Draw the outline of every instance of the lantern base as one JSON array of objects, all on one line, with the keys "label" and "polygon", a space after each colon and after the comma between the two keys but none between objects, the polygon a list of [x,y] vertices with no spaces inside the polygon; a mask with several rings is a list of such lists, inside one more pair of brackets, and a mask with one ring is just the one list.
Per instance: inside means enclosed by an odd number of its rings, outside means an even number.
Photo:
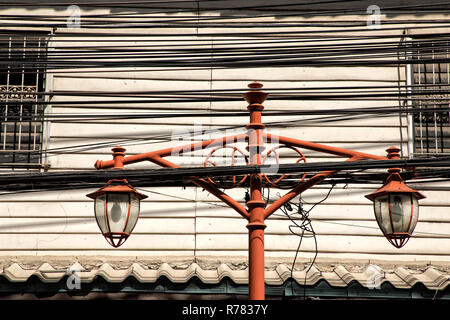
[{"label": "lantern base", "polygon": [[387,238],[387,239],[394,247],[399,248],[403,247],[408,241],[411,235],[408,233],[391,233],[393,234],[388,234],[384,236]]},{"label": "lantern base", "polygon": [[113,232],[104,234],[103,235],[109,244],[114,247],[117,248],[123,244],[126,241],[130,234],[119,232]]}]

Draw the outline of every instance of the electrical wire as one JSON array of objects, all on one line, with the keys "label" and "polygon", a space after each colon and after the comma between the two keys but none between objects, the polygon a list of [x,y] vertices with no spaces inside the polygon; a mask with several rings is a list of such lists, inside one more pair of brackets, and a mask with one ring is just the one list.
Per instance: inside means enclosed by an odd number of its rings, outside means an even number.
[{"label": "electrical wire", "polygon": [[[316,234],[312,225],[311,220],[309,217],[310,212],[318,205],[325,201],[329,196],[336,184],[333,184],[329,190],[327,194],[323,199],[316,203],[308,210],[304,210],[302,201],[300,196],[298,205],[291,201],[289,201],[282,207],[279,208],[284,214],[293,224],[289,226],[289,231],[293,234],[299,237],[299,242],[295,254],[291,268],[291,279],[294,279],[293,275],[295,264],[296,263],[303,239],[307,236],[305,236],[305,232],[309,232],[314,239],[314,243],[315,253],[311,263],[305,272],[304,285],[304,295],[306,288],[306,282],[307,274],[314,264],[316,260],[318,253],[318,244]],[[294,213],[299,215],[300,224],[296,222],[296,217],[293,217]],[[296,232],[294,229],[300,229],[301,233]],[[287,213],[293,211],[295,212],[292,214]],[[293,209],[294,206],[296,210]],[[292,291],[294,289],[291,287]],[[292,287],[292,281],[291,284]]]},{"label": "electrical wire", "polygon": [[[336,1],[309,2],[289,3],[288,4],[282,3],[274,5],[233,6],[233,9],[244,9],[256,11],[262,11],[277,12],[278,17],[280,12],[288,11],[288,15],[302,14],[303,16],[333,15],[342,15],[349,14],[366,13],[366,7],[356,8],[349,8],[346,4],[345,9],[341,8],[337,8],[333,10],[329,10],[330,3],[348,3],[349,1],[334,0]],[[200,7],[198,2],[196,6],[192,5],[185,8],[179,5],[176,8],[160,6],[166,4],[171,4],[171,2],[113,2],[106,5],[110,8],[119,8],[160,9],[155,13],[191,12],[195,11],[199,14],[200,12],[217,10],[217,7]],[[448,8],[443,7],[449,3],[443,2],[437,2],[439,3],[410,5],[388,6],[384,6],[382,11],[391,13],[395,12],[410,11],[425,10],[429,12],[441,12]],[[78,3],[83,7],[89,8],[105,7],[106,3]],[[293,8],[291,6],[314,5],[325,5],[324,8],[317,8],[303,9]],[[47,5],[56,6],[66,6],[74,4],[61,3],[49,4]],[[27,7],[33,7],[38,5],[28,2],[20,4]],[[2,3],[1,5],[5,6],[18,4]],[[437,5],[440,9],[434,9]],[[184,2],[176,1],[179,4]],[[291,7],[284,9],[286,6]],[[154,4],[162,4],[157,6]]]},{"label": "electrical wire", "polygon": [[[148,145],[153,145],[173,140],[174,139],[181,139],[185,142],[187,138],[190,142],[199,140],[202,136],[216,133],[216,129],[202,129],[194,128],[194,131],[183,132],[175,135],[172,131],[168,132],[142,136],[138,138],[136,137],[124,139],[117,139],[113,140],[87,144],[79,144],[66,147],[48,148],[44,150],[30,151],[29,153],[32,158],[44,155],[48,158],[52,157],[61,156],[67,153],[78,153],[91,151],[109,147],[110,148],[119,145],[125,146]],[[321,117],[309,119],[303,119],[284,121],[274,121],[266,123],[267,128],[274,128],[279,127],[286,128],[300,124],[304,125],[308,123],[320,123],[362,119],[367,119],[367,115],[352,115],[354,116],[340,117],[335,116],[327,117]],[[241,125],[237,125],[233,126],[223,126],[221,130],[234,130],[241,129]],[[377,118],[384,116],[390,116],[380,114]]]},{"label": "electrical wire", "polygon": [[135,189],[149,193],[165,196],[175,199],[180,200],[197,203],[204,203],[215,206],[216,207],[228,208],[230,207],[224,204],[206,201],[202,201],[190,199],[178,196],[172,195],[174,194],[169,194],[155,191],[144,188],[137,188],[139,187],[135,188]]},{"label": "electrical wire", "polygon": [[[112,179],[126,179],[140,185],[155,186],[167,183],[171,185],[177,184],[188,185],[194,177],[224,177],[246,175],[260,172],[269,165],[254,166],[244,165],[238,166],[194,167],[185,167],[166,169],[112,170],[64,172],[13,174],[0,174],[0,189],[9,190],[48,188],[53,186],[56,190],[63,180],[65,184],[72,184],[73,188],[80,186],[85,182],[98,183]],[[278,173],[305,173],[314,174],[324,170],[343,171],[384,169],[394,167],[410,168],[414,167],[419,168],[414,173],[404,172],[404,181],[413,178],[419,182],[423,179],[429,179],[435,177],[450,178],[449,160],[450,156],[442,158],[438,158],[403,160],[385,160],[355,161],[351,162],[343,161],[296,164],[278,164]],[[370,179],[370,175],[356,177],[359,182]],[[377,172],[375,180],[383,179]],[[435,168],[434,170],[430,169],[422,170],[420,168]],[[347,172],[347,178],[352,177]]]},{"label": "electrical wire", "polygon": [[[286,35],[292,35],[299,38],[292,41],[288,39],[279,42],[286,43],[286,42],[303,43],[315,43],[314,45],[304,46],[286,46],[271,48],[254,49],[220,48],[215,43],[215,48],[214,57],[221,58],[229,56],[234,59],[223,60],[231,62],[238,61],[233,57],[238,57],[244,53],[250,57],[251,61],[258,61],[255,57],[260,56],[258,60],[270,60],[274,54],[285,53],[278,58],[283,59],[290,57],[295,53],[294,57],[301,57],[310,58],[313,51],[315,57],[323,57],[331,61],[330,59],[347,57],[350,53],[352,58],[359,59],[360,57],[354,54],[357,52],[367,59],[374,57],[371,53],[381,52],[384,55],[376,55],[379,57],[388,57],[394,54],[398,54],[400,50],[404,52],[410,48],[406,47],[396,46],[396,42],[386,43],[380,46],[380,42],[375,43],[366,42],[365,48],[359,50],[358,45],[350,44],[343,42],[352,39],[357,39],[360,41],[365,41],[369,39],[383,39],[396,38],[399,36],[386,34],[370,36],[353,35],[344,39],[340,34],[338,38],[333,37],[322,38],[322,33],[326,32],[327,36],[342,33],[342,25],[334,25],[320,30],[316,30],[317,34],[314,35],[315,39],[305,39],[300,36],[307,31],[290,31],[286,33],[277,31],[257,32],[250,32],[245,36],[252,37],[256,37],[263,34],[267,35],[271,34],[278,37],[278,40],[270,41],[271,42],[279,41],[279,36]],[[146,100],[142,99],[132,102],[148,104],[182,102],[202,102],[206,100],[209,102],[214,101],[234,101],[235,97],[228,97],[228,91],[223,96],[221,92],[214,92],[196,93],[192,92],[188,95],[183,92],[178,94],[175,92],[155,92],[148,94],[142,93],[147,97],[156,99],[154,100]],[[277,99],[282,100],[287,99],[316,100],[325,94],[329,94],[321,99],[360,99],[362,101],[371,98],[374,100],[383,98],[387,100],[395,99],[401,97],[401,95],[397,95],[396,91],[385,90],[376,92],[375,95],[368,94],[355,96],[322,90],[326,87],[321,90],[315,92],[299,91],[303,94],[296,94],[292,91],[288,96],[273,92],[273,99]],[[58,68],[65,67],[64,63],[70,63],[72,67],[77,68],[82,67],[82,65],[74,66],[71,59],[74,58],[87,60],[87,55],[89,52],[98,54],[99,50],[103,55],[97,56],[98,59],[104,60],[110,57],[104,55],[105,51],[102,50],[100,45],[100,49],[92,48],[81,54],[75,50],[58,52],[49,52],[46,58],[46,63],[50,65],[59,57],[62,59],[58,63]],[[446,48],[445,43],[446,40],[425,40],[429,37],[437,37],[432,33],[428,33],[420,36],[422,38],[409,43],[412,44],[422,41],[421,48],[423,49],[432,47],[437,50]],[[109,103],[120,104],[128,101],[92,101],[91,99],[92,104],[88,104],[84,102],[67,100],[59,106],[67,106],[71,104],[79,106],[92,107],[96,104],[103,103]],[[139,39],[142,35],[136,34],[137,39],[125,40],[120,38],[125,35],[120,33],[112,36],[109,34],[102,36],[108,36],[108,39],[100,39],[100,41],[141,41],[149,41],[145,39]],[[183,49],[181,52],[176,50],[172,52],[174,58],[183,57],[186,59],[191,57],[198,56],[200,54],[192,55],[192,51],[200,49],[198,47],[193,49]],[[81,34],[69,33],[59,34],[57,33],[52,36],[52,42],[75,41],[68,39],[62,39],[61,37],[73,36],[77,38]],[[77,96],[88,96],[92,95],[103,96],[113,96],[114,94],[87,93],[79,92],[73,94]],[[182,114],[174,115],[163,114],[159,115],[149,115],[150,118],[184,117]],[[179,46],[179,44],[168,44],[166,39],[153,38],[150,41],[158,41],[165,46]],[[214,32],[206,35],[213,35],[217,37],[228,37],[237,33],[222,33]],[[227,44],[233,43],[238,44],[235,39],[214,39],[214,43],[223,41]],[[127,140],[120,140],[131,143],[145,143],[146,139],[137,140],[133,139]],[[323,44],[321,52],[317,52],[318,47],[317,42],[326,41],[332,42],[327,44]],[[253,38],[253,43],[269,43],[264,39]],[[141,48],[136,48],[133,53],[145,54],[153,51],[146,50],[140,53]],[[444,23],[439,26],[419,26],[425,28],[432,27],[440,28],[445,25],[448,21],[440,21]],[[124,53],[123,57],[136,58],[140,57],[129,53]],[[116,116],[115,119],[128,119],[136,117],[131,115],[123,117]],[[344,117],[332,119],[331,117],[327,121],[336,121],[348,119]],[[119,57],[119,53],[116,51],[107,50],[106,53],[110,52],[115,54],[115,58]],[[211,57],[207,57],[208,68],[213,68],[211,65]],[[59,115],[51,115],[46,118],[55,120]],[[282,122],[273,122],[271,126],[281,126]],[[153,37],[167,36],[163,33],[156,33]],[[48,94],[55,96],[62,95],[63,93],[56,92]],[[395,29],[401,30],[404,25],[398,27],[388,29],[391,31]],[[226,18],[234,19],[237,16],[223,16],[224,20]],[[366,29],[354,28],[350,30],[356,31],[361,30],[367,31]],[[294,125],[300,121],[292,121],[287,125]],[[94,145],[89,145],[87,150],[94,150]],[[89,121],[97,121],[102,119],[96,118],[90,118]],[[198,15],[186,16],[193,19],[198,18]],[[124,18],[128,15],[114,14],[119,17]],[[99,39],[82,39],[88,41],[99,41]],[[317,22],[312,21],[310,26],[317,26]],[[418,63],[426,62],[425,59],[414,61]],[[193,42],[206,41],[201,39],[194,39]],[[128,97],[126,93],[118,93],[124,97]],[[185,115],[185,117],[200,116],[203,116],[198,114],[190,116]],[[287,62],[294,64],[298,62],[297,60]],[[18,102],[11,102],[11,105],[18,105]],[[439,42],[442,45],[437,45],[431,41]],[[439,93],[447,94],[447,91],[439,91]],[[410,23],[414,23],[418,20],[409,20]],[[166,21],[175,21],[173,20],[166,17]],[[65,120],[60,118],[59,121],[70,121],[69,119]],[[197,60],[197,62],[202,64],[202,59]],[[131,3],[127,2],[121,4],[128,5]],[[387,50],[392,50],[392,52],[384,53]],[[136,93],[130,92],[129,97]],[[305,3],[296,3],[299,5],[305,5]],[[436,111],[446,111],[444,108]],[[285,4],[280,4],[275,7],[283,6]],[[204,48],[206,54],[209,49]],[[291,3],[287,6],[297,5]],[[103,19],[106,15],[100,15]],[[240,17],[248,17],[245,14]],[[25,17],[29,20],[33,17]],[[337,60],[337,64],[343,61]],[[214,67],[218,64],[214,61]],[[230,65],[230,69],[236,66]],[[176,97],[176,99],[170,99],[170,97]],[[59,102],[53,102],[57,106]],[[85,115],[79,115],[82,119]],[[111,145],[109,143],[99,145]],[[268,27],[276,26],[269,24]],[[330,3],[330,1],[326,1],[323,3]],[[303,24],[300,26],[307,26],[307,24]],[[156,62],[162,57],[154,56],[159,59]],[[109,120],[106,115],[104,119]],[[213,20],[219,17],[212,17]],[[70,55],[71,51],[75,56]],[[162,51],[167,54],[167,50]],[[291,50],[296,52],[291,54]],[[156,137],[155,139],[161,138],[165,137]],[[149,1],[144,3],[151,4]],[[255,6],[261,8],[264,6]],[[390,61],[384,61],[385,64]],[[213,116],[222,116],[216,114]],[[72,119],[74,121],[81,119]],[[179,68],[169,69],[176,70]],[[54,152],[62,151],[61,149]],[[206,10],[209,8],[201,8]],[[136,16],[133,12],[132,16]],[[415,99],[413,96],[409,98]],[[322,19],[321,23],[325,22]],[[163,94],[166,93],[169,97]],[[320,119],[315,120],[320,122]],[[238,8],[244,8],[244,6]],[[129,33],[125,34],[129,36]],[[246,66],[246,62],[243,66]],[[156,2],[151,3],[156,4]]]},{"label": "electrical wire", "polygon": [[[143,49],[138,45],[124,48],[125,53],[118,49],[99,46],[88,48],[69,47],[48,53],[44,61],[34,62],[29,64],[47,68],[54,74],[64,73],[63,69],[68,68],[72,71],[88,74],[99,71],[91,70],[100,67],[115,68],[123,66],[156,67],[170,67],[166,71],[181,70],[190,70],[282,66],[335,66],[344,65],[348,66],[371,65],[401,65],[434,62],[449,63],[450,59],[418,59],[412,62],[404,61],[399,62],[398,55],[410,51],[409,47],[396,47],[396,43],[355,45],[346,43],[340,32],[364,31],[356,27],[364,26],[365,20],[353,29],[343,29],[344,25],[325,25],[331,30],[280,32],[275,31],[261,32],[245,32],[239,36],[255,43],[270,42],[256,37],[274,37],[272,43],[288,41],[290,37],[299,38],[292,42],[306,43],[311,34],[319,38],[324,37],[323,41],[336,42],[332,44],[301,46],[297,45],[255,49],[221,48],[214,43],[215,48],[211,55],[207,48],[200,48],[202,39],[195,39],[196,44],[187,49],[175,48],[181,44],[166,44],[166,40],[158,39],[158,45]],[[147,98],[136,101],[129,100],[112,102],[113,104],[130,103],[146,104],[146,109],[151,104],[215,101],[235,101],[240,98],[232,95],[239,93],[230,89],[192,92],[182,91],[158,91],[104,93],[94,92],[42,92],[38,95],[86,97],[111,97],[134,98],[138,95]],[[415,100],[426,94],[434,94],[432,91],[405,95],[400,89],[408,87],[388,86],[384,88],[371,88],[369,93],[359,92],[362,88],[332,88],[324,86],[320,88],[302,88],[288,89],[288,95],[278,89],[268,89],[272,100],[299,100],[368,99],[387,98],[391,100],[407,97]],[[331,115],[314,119],[292,119],[288,121],[271,121],[267,126],[292,126],[309,122],[342,121],[351,118],[366,119],[374,115],[387,115],[423,112],[420,108],[404,110],[400,106],[382,109],[363,109],[306,111],[285,111],[264,113],[271,116],[304,115]],[[207,18],[193,15],[184,19],[187,23],[178,25],[183,19],[166,19],[156,23],[147,21],[135,22],[121,20],[115,21],[98,21],[82,22],[85,29],[108,28],[155,28],[166,27],[175,28],[198,27],[217,28],[226,27],[253,28],[261,25],[238,22],[234,23],[228,22],[206,24]],[[220,113],[208,112],[141,114],[104,114],[94,115],[87,113],[75,114],[53,114],[34,119],[72,122],[83,121],[88,122],[110,120],[153,119],[205,117],[231,117],[244,115],[244,113],[233,113],[224,111]],[[316,235],[309,214],[314,207],[327,199],[336,184],[336,180],[329,180],[332,185],[324,199],[316,203],[307,211],[303,207],[306,202],[300,197],[298,205],[291,202],[286,205],[296,207],[300,223],[286,206],[280,209],[293,224],[288,227],[292,234],[300,236],[291,269],[291,280],[295,265],[304,238],[313,237],[315,253],[311,263],[305,272],[304,287],[304,299],[306,295],[306,277],[315,262],[319,251]],[[120,139],[93,144],[81,144],[75,147],[57,148],[36,152],[38,154],[43,152],[54,153],[78,150],[88,151],[121,143],[130,145],[148,143],[150,139],[169,139],[168,133],[147,136],[141,139]],[[316,11],[295,9],[283,14],[259,14],[254,16],[263,16],[285,17],[301,13],[306,16],[326,14],[344,14],[361,12],[355,9],[345,10],[328,10]],[[308,3],[255,6],[242,5],[236,9],[252,9],[261,11],[284,7],[280,12],[287,11],[290,6],[307,5]],[[51,103],[57,106],[73,105],[91,107],[108,102],[94,99],[88,102],[68,101]],[[317,21],[306,23],[289,24],[276,23],[269,27],[311,27],[320,26]],[[68,185],[58,184],[58,190],[67,190],[96,185],[79,181]],[[384,39],[395,38],[399,35],[385,35],[379,36],[348,36],[350,40]],[[76,33],[57,34],[52,39],[56,44],[74,40],[59,39],[68,35],[77,38],[84,36]],[[427,49],[443,50],[447,48],[443,40],[440,45],[435,47],[430,40],[420,46],[420,50]],[[411,27],[418,30],[448,27],[449,20],[432,22],[440,26]],[[233,33],[209,32],[201,35],[203,37],[231,37],[239,34]],[[439,178],[449,176],[450,172],[442,170],[428,173],[422,177]],[[388,7],[382,11],[425,8],[423,6],[406,5]],[[7,58],[5,50],[0,49],[0,67],[11,63]],[[128,1],[103,3],[116,8],[133,5]],[[134,8],[143,8],[137,4],[164,4],[166,1],[134,1]],[[146,189],[140,189],[147,192],[168,196],[182,201],[191,200]],[[62,21],[51,21],[47,26],[59,27],[67,25]],[[398,22],[401,26],[386,28],[387,32],[402,30],[404,22]],[[214,20],[237,19],[237,16],[210,17]],[[2,23],[2,26],[25,26],[11,19],[12,23]],[[232,39],[214,39],[213,41],[230,45]],[[322,1],[308,4],[327,4],[349,1]],[[96,7],[100,4],[84,3],[88,8]],[[121,39],[124,35],[118,35],[113,41],[130,41]],[[61,2],[53,5],[66,6],[74,3]],[[358,94],[346,94],[345,90],[356,90]],[[33,191],[55,190],[55,185],[46,189],[38,189]],[[439,90],[434,93],[449,94],[449,90]],[[16,61],[16,65],[27,65],[26,61]],[[339,34],[337,39],[323,33]],[[205,202],[214,206],[228,207],[211,202]],[[197,68],[184,68],[186,64],[197,66]],[[161,32],[153,37],[169,36]],[[89,32],[88,36],[95,36],[101,33]],[[386,60],[370,62],[378,57]],[[443,107],[433,111],[449,111]],[[102,70],[101,72],[117,72],[117,70]],[[143,60],[146,55],[152,55],[151,59]],[[366,182],[370,179],[366,177],[358,181]],[[211,9],[203,8],[197,12],[204,12]],[[195,3],[195,1],[175,1],[180,3],[185,2]],[[168,178],[167,182],[180,182]],[[419,21],[409,21],[409,23],[423,23]],[[113,59],[125,59],[119,63]],[[269,188],[267,199],[271,198]],[[84,60],[78,64],[74,60]],[[150,40],[137,40],[143,43]],[[89,61],[98,58],[102,61]],[[0,15],[0,21],[6,17]],[[138,72],[145,72],[142,70],[132,70]],[[278,41],[285,36],[286,40]],[[449,9],[441,9],[443,13]],[[15,7],[18,3],[11,2]],[[162,50],[157,47],[167,47]],[[90,70],[80,70],[85,67]],[[19,105],[17,102],[9,105]],[[10,195],[16,192],[4,193]]]}]

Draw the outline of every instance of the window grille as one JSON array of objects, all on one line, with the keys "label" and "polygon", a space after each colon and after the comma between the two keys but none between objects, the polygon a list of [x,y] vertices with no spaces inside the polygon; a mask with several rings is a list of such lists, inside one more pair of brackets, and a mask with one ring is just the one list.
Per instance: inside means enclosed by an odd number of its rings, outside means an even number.
[{"label": "window grille", "polygon": [[46,57],[46,37],[41,35],[14,35],[0,34],[0,158],[1,167],[39,167],[42,161],[43,124],[44,100],[43,95],[39,93],[44,91],[44,70],[42,62]]},{"label": "window grille", "polygon": [[450,122],[449,117],[450,107],[450,96],[448,92],[450,88],[449,65],[449,39],[438,39],[436,40],[430,40],[413,42],[412,60],[416,60],[413,65],[413,87],[412,92],[421,95],[412,95],[414,109],[419,109],[414,114],[414,155],[450,155]]}]

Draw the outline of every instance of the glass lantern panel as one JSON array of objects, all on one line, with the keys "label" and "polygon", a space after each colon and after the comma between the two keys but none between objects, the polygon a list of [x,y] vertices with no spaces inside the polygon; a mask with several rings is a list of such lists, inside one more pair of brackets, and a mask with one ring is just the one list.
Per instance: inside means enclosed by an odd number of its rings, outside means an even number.
[{"label": "glass lantern panel", "polygon": [[374,199],[374,206],[375,216],[378,224],[380,228],[384,234],[390,234],[394,231],[392,231],[392,227],[389,215],[389,209],[388,196],[381,196]]},{"label": "glass lantern panel", "polygon": [[107,199],[108,219],[109,224],[111,232],[116,233],[120,233],[124,231],[127,221],[129,206],[129,193],[108,193]]},{"label": "glass lantern panel", "polygon": [[390,207],[390,211],[393,227],[393,231],[396,233],[407,233],[411,218],[412,209],[411,204],[411,194],[407,193],[391,193],[389,196]]},{"label": "glass lantern panel", "polygon": [[109,232],[106,219],[106,195],[102,195],[95,198],[95,206],[94,210],[96,219],[99,227],[102,233],[104,234]]},{"label": "glass lantern panel", "polygon": [[411,224],[408,231],[409,234],[412,234],[418,221],[419,211],[418,199],[416,197],[412,196],[413,210],[413,212]]},{"label": "glass lantern panel", "polygon": [[133,230],[137,222],[139,216],[140,208],[140,200],[135,194],[131,194],[130,197],[130,214],[128,223],[125,230],[126,233],[130,234]]}]

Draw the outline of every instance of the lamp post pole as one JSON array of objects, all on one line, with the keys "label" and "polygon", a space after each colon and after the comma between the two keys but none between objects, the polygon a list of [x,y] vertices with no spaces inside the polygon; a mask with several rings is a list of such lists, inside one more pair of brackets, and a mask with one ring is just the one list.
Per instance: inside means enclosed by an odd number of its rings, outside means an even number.
[{"label": "lamp post pole", "polygon": [[[393,158],[392,151],[388,158],[370,154],[276,135],[264,132],[265,127],[261,120],[263,108],[262,104],[266,99],[268,94],[260,90],[263,85],[257,82],[252,82],[247,86],[251,89],[242,95],[247,102],[250,115],[250,123],[246,126],[247,132],[193,143],[188,145],[168,148],[130,156],[126,156],[122,147],[113,147],[113,160],[102,161],[98,160],[95,164],[95,168],[100,169],[114,168],[121,169],[126,165],[144,161],[149,161],[163,167],[178,169],[178,165],[163,158],[208,148],[214,148],[210,155],[217,149],[231,147],[227,145],[246,139],[250,165],[262,165],[271,152],[276,152],[274,148],[267,152],[264,159],[262,155],[265,149],[264,142],[282,144],[279,146],[294,149],[300,156],[300,160],[306,161],[305,157],[297,148],[302,148],[335,156],[347,158],[346,161],[369,160],[385,160]],[[264,240],[265,220],[279,208],[298,195],[336,173],[338,170],[320,172],[305,180],[305,174],[294,187],[274,202],[269,204],[262,198],[263,178],[269,181],[270,186],[278,187],[277,182],[284,178],[284,175],[275,182],[269,180],[266,174],[260,173],[253,173],[249,176],[250,198],[246,203],[247,209],[220,189],[214,181],[199,177],[191,177],[193,183],[209,192],[238,213],[248,221],[247,227],[248,232],[249,278],[249,299],[254,300],[261,300],[265,299],[264,254]],[[104,188],[87,196],[95,199],[96,218],[100,225],[106,228],[103,233],[111,234],[108,206],[99,196],[108,193],[128,193],[135,198],[142,199],[147,196],[137,193],[127,182],[125,187]],[[396,183],[402,187],[398,189],[389,187],[387,191],[380,189],[375,195],[383,193],[401,192],[417,199],[424,198],[420,193],[404,185],[399,174]],[[132,231],[139,212],[133,212],[131,228],[125,223],[124,232],[118,232],[121,236],[121,240],[116,247],[122,244]],[[406,232],[396,232],[400,234],[410,236],[417,220],[418,212],[409,210],[413,213],[405,212],[406,216],[416,219]],[[136,202],[123,204],[129,208],[136,208]],[[246,177],[232,187],[238,186],[245,181]],[[233,156],[237,148],[233,147]],[[414,210],[415,203],[411,202]],[[373,193],[369,198],[374,198]],[[106,218],[106,222],[101,222]]]},{"label": "lamp post pole", "polygon": [[[262,199],[262,177],[261,173],[255,173],[250,175],[250,199],[247,203],[249,214],[247,227],[249,234],[249,298],[252,300],[263,300],[265,296],[264,282],[264,229],[266,228],[264,214],[266,202]],[[248,137],[248,144],[247,149],[250,154],[250,165],[261,165],[261,154],[264,150],[263,133],[264,126],[261,120],[261,113],[264,108],[262,104],[268,95],[261,91],[255,89],[261,88],[262,84],[255,82],[249,84],[249,88],[254,90],[244,93],[244,97],[249,104],[247,107],[250,113],[250,123],[246,126]]]}]

